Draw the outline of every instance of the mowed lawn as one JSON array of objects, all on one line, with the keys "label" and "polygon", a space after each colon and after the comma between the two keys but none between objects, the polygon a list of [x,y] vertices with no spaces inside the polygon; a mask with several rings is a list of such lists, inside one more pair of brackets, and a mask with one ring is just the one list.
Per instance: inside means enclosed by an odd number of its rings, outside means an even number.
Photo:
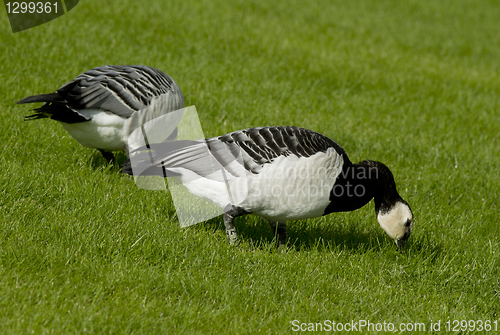
[{"label": "mowed lawn", "polygon": [[[0,333],[23,334],[141,333],[146,334],[218,334],[292,333],[297,323],[369,321],[373,323],[423,323],[429,332],[431,322],[461,320],[500,320],[500,137],[500,7],[497,1],[478,0],[448,1],[324,1],[98,1],[82,0],[72,11],[50,23],[12,35],[5,10],[0,17]],[[282,253],[273,246],[273,235],[266,221],[254,216],[239,217],[235,223],[243,244],[229,247],[221,217],[187,228],[180,228],[169,192],[138,189],[131,178],[105,162],[98,152],[78,145],[54,120],[23,122],[31,107],[15,103],[28,95],[49,93],[89,68],[109,64],[141,64],[153,66],[172,76],[183,91],[187,106],[195,104],[206,137],[255,126],[294,125],[318,131],[341,143],[353,161],[371,159],[384,162],[393,171],[400,194],[413,208],[416,226],[402,255],[376,222],[373,202],[354,212],[288,223],[289,245]]]}]

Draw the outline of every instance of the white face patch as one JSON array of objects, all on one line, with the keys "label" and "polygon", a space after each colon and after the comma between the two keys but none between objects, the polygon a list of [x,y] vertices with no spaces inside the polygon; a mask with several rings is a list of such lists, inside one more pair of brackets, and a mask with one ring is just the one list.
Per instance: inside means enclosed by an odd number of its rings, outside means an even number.
[{"label": "white face patch", "polygon": [[392,238],[400,238],[404,236],[408,229],[412,228],[405,225],[408,220],[413,221],[413,216],[409,206],[401,202],[397,202],[393,208],[388,212],[378,215],[377,218],[380,225],[388,235]]}]

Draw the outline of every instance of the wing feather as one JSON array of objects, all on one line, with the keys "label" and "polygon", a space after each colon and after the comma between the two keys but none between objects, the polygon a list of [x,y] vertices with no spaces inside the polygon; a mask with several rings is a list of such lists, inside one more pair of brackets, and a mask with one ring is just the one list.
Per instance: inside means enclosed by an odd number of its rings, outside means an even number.
[{"label": "wing feather", "polygon": [[22,100],[18,103],[43,101],[45,105],[35,110],[37,114],[30,116],[47,117],[70,123],[88,121],[75,110],[96,108],[128,119],[133,113],[144,109],[150,105],[153,100],[170,94],[176,105],[185,105],[180,89],[171,77],[156,69],[146,66],[135,65],[131,66],[115,66],[109,65],[95,68],[87,71],[61,87],[53,94],[29,97]]},{"label": "wing feather", "polygon": [[[254,128],[242,130],[218,137],[205,140],[191,141],[177,141],[153,144],[148,149],[156,168],[148,171],[162,171],[179,168],[185,168],[202,177],[208,177],[216,171],[222,169],[236,177],[241,176],[241,167],[252,174],[258,174],[265,164],[270,164],[275,159],[280,156],[294,155],[298,157],[309,157],[320,152],[325,152],[331,147],[342,157],[344,162],[350,162],[343,148],[334,141],[323,135],[313,131],[301,128],[289,126],[274,127]],[[132,174],[130,166],[123,171]],[[152,164],[145,160],[144,164]],[[141,167],[140,171],[147,170]],[[134,156],[136,160],[140,156]]]}]

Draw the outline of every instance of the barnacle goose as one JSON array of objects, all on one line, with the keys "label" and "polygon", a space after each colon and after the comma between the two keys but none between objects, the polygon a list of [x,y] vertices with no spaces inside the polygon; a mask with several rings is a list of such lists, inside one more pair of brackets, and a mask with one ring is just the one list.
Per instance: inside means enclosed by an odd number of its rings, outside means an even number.
[{"label": "barnacle goose", "polygon": [[[224,209],[223,217],[229,242],[233,244],[239,242],[233,222],[235,217],[245,214],[255,214],[267,219],[276,233],[280,244],[284,244],[286,237],[286,221],[317,217],[334,212],[352,211],[364,206],[374,197],[376,215],[380,226],[396,243],[399,250],[404,246],[411,233],[413,225],[413,215],[409,205],[398,194],[393,175],[387,166],[379,162],[367,160],[355,164],[350,161],[344,149],[334,141],[323,135],[313,131],[291,126],[277,126],[246,129],[200,141],[175,141],[168,143],[151,144],[147,149],[147,155],[135,166],[146,165],[137,170],[132,161],[127,161],[122,172],[133,174],[133,170],[142,171],[141,175],[157,175],[177,178],[192,194],[209,201]],[[225,176],[223,180],[210,167],[215,161]],[[245,173],[245,186],[233,181]],[[225,191],[229,185],[233,198]],[[238,197],[240,191],[245,195]]]},{"label": "barnacle goose", "polygon": [[[25,117],[26,120],[49,118],[60,122],[65,129],[77,142],[86,147],[98,149],[108,162],[114,159],[112,151],[125,150],[128,137],[137,127],[161,115],[184,107],[184,100],[181,90],[171,77],[152,67],[139,65],[129,66],[109,65],[94,68],[85,72],[61,87],[53,93],[31,96],[20,100],[17,104],[44,102],[41,107],[34,109],[36,113]],[[164,136],[175,136],[175,132]]]}]

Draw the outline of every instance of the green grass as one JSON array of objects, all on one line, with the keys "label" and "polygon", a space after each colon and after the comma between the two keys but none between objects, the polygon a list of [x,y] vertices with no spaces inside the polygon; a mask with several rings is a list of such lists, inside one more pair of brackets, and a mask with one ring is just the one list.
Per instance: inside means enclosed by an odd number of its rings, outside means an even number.
[{"label": "green grass", "polygon": [[[81,1],[72,11],[50,23],[12,35],[6,14],[0,15],[0,226],[0,333],[14,334],[140,333],[144,334],[221,333],[245,334],[292,333],[291,320],[306,322],[369,320],[373,322],[426,322],[453,319],[500,320],[500,227],[499,223],[500,175],[500,76],[500,7],[496,1],[479,0],[449,1],[195,1]],[[138,189],[131,178],[106,165],[98,152],[78,145],[55,121],[22,122],[28,107],[14,104],[28,95],[50,92],[87,69],[106,64],[144,64],[157,67],[173,77],[185,93],[186,105],[196,105],[206,137],[254,126],[295,125],[321,132],[343,145],[353,161],[370,159],[382,161],[393,170],[401,196],[411,204],[417,221],[405,252],[401,255],[376,222],[372,203],[354,212],[289,223],[289,246],[283,254],[273,247],[271,230],[263,219],[241,216],[235,223],[243,243],[238,249],[228,246],[221,218],[184,229],[179,227],[169,193]]]}]

